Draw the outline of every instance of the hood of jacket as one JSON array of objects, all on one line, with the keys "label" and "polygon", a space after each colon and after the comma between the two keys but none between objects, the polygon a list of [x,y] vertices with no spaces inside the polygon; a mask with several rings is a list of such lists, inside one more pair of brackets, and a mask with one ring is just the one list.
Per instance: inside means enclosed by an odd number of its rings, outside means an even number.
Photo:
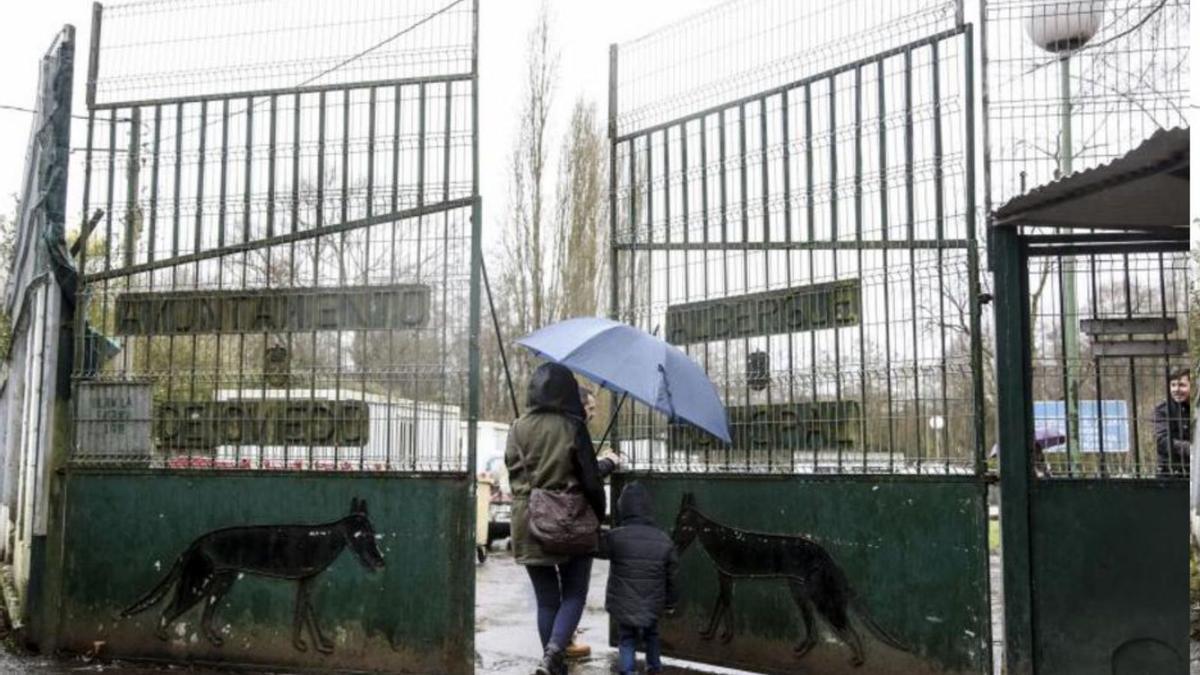
[{"label": "hood of jacket", "polygon": [[527,390],[527,412],[554,412],[567,414],[579,420],[584,419],[584,411],[579,392],[579,386],[572,372],[564,366],[554,363],[544,363],[536,369],[530,378]]},{"label": "hood of jacket", "polygon": [[624,525],[636,524],[655,525],[652,513],[652,504],[649,492],[640,482],[633,482],[626,486],[620,496],[618,502],[619,524]]}]

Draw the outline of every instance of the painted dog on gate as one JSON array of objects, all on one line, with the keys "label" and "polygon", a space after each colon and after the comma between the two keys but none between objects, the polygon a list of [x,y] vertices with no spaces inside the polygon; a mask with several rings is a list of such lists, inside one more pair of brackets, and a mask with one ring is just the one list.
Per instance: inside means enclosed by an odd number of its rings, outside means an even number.
[{"label": "painted dog on gate", "polygon": [[818,543],[805,536],[757,533],[725,526],[703,515],[697,508],[692,493],[684,493],[672,536],[680,557],[696,538],[716,566],[719,577],[719,594],[707,627],[701,631],[701,638],[712,639],[722,618],[726,627],[720,638],[727,643],[733,638],[732,601],[733,580],[750,578],[786,580],[794,601],[800,610],[806,633],[804,638],[795,648],[796,658],[802,657],[815,646],[817,639],[814,609],[828,622],[836,634],[853,652],[852,664],[859,667],[864,661],[862,641],[849,620],[851,608],[868,629],[883,643],[903,651],[910,650],[878,625],[868,613],[850,586],[843,571]]},{"label": "painted dog on gate", "polygon": [[175,594],[162,613],[156,633],[160,639],[169,639],[168,628],[177,618],[201,601],[205,601],[201,622],[202,631],[213,645],[220,646],[223,640],[211,626],[219,602],[243,573],[298,581],[293,618],[293,644],[299,651],[307,651],[307,645],[301,634],[306,622],[317,651],[331,654],[334,644],[321,632],[310,596],[312,580],[327,568],[349,547],[364,568],[374,571],[384,566],[383,557],[376,544],[376,536],[368,515],[366,501],[354,498],[348,516],[326,524],[247,526],[218,529],[200,536],[177,558],[172,568],[158,584],[122,612],[123,618],[135,615],[157,604],[174,584]]}]

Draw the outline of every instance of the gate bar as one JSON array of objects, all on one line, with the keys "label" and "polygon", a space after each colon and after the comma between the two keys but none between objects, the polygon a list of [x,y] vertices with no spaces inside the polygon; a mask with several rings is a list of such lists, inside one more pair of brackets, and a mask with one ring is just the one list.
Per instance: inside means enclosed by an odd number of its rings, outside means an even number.
[{"label": "gate bar", "polygon": [[166,262],[144,263],[128,268],[120,268],[105,272],[97,272],[84,277],[84,281],[91,282],[140,273],[202,260],[227,256],[239,253],[331,235],[359,228],[422,216],[440,213],[471,206],[471,198],[463,197],[446,202],[407,209],[402,211],[353,220],[337,224],[317,227],[293,233],[284,234],[187,255],[178,256]]},{"label": "gate bar", "polygon": [[[880,206],[881,238],[885,242],[890,241],[889,194],[887,154],[886,85],[886,69],[884,60],[879,60],[876,64],[877,71],[879,144]],[[895,469],[895,407],[893,385],[893,370],[891,360],[892,355],[890,347],[884,350],[887,406],[888,466],[889,473]],[[889,267],[890,253],[885,248],[882,253],[884,331],[884,345],[891,345],[891,332]]]},{"label": "gate bar", "polygon": [[[983,380],[982,319],[978,244],[976,238],[976,216],[975,155],[976,149],[975,132],[973,67],[969,65],[973,58],[973,29],[970,23],[964,26],[964,50],[968,57],[968,67],[965,68],[966,116],[965,122],[966,154],[966,209],[965,214],[969,245],[967,249],[968,263],[968,284],[970,315],[970,331],[974,337],[971,341],[971,372],[978,374],[974,378],[973,395],[974,399],[975,457],[975,474],[984,475],[986,471],[986,427],[985,396]],[[988,644],[990,662],[991,639]]]},{"label": "gate bar", "polygon": [[[905,48],[903,52],[905,98],[904,103],[905,153],[905,179],[906,229],[909,253],[910,301],[915,316],[917,305],[915,239],[914,146],[913,84],[912,71],[912,48]],[[922,443],[922,426],[919,422],[922,408],[920,392],[920,346],[918,321],[912,320],[912,331],[913,359],[912,363],[914,414],[919,421],[914,426],[916,459],[916,472],[920,475],[924,456],[924,449]]]},{"label": "gate bar", "polygon": [[[933,113],[934,157],[934,184],[935,238],[941,240],[945,233],[944,181],[944,155],[941,100],[940,56],[939,43],[935,42],[930,44],[931,54],[931,76]],[[946,364],[946,333],[944,249],[937,249],[938,326],[940,345],[939,359],[941,394],[941,408],[939,413],[943,421],[940,429],[933,429],[933,434],[941,436],[940,448],[935,437],[935,452],[944,451],[944,469],[948,472],[950,467],[949,450],[949,425],[947,421],[949,411],[948,388],[948,374]]]},{"label": "gate bar", "polygon": [[237,92],[225,92],[181,97],[159,98],[113,102],[90,105],[93,110],[101,110],[134,107],[143,107],[179,103],[195,103],[205,101],[230,100],[245,98],[259,98],[291,94],[303,94],[335,92],[345,90],[393,86],[397,87],[424,84],[435,84],[445,82],[470,82],[473,76],[468,72],[459,74],[395,78],[348,83],[248,90]]}]

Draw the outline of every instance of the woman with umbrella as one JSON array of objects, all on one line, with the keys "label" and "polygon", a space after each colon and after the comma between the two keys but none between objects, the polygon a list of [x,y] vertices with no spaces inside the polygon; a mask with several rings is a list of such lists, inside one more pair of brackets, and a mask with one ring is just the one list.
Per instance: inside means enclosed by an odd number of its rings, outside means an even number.
[{"label": "woman with umbrella", "polygon": [[[626,396],[666,415],[670,422],[686,422],[706,431],[725,443],[731,442],[726,411],[705,371],[682,351],[651,334],[631,326],[603,318],[575,318],[550,325],[518,340],[518,344],[547,361],[535,371],[529,383],[527,410],[511,427],[506,454],[514,500],[512,519],[514,557],[527,568],[538,600],[538,630],[545,651],[535,675],[560,675],[566,673],[564,651],[580,619],[586,598],[591,566],[590,555],[560,556],[549,554],[532,535],[529,524],[529,498],[533,490],[581,490],[599,521],[606,515],[603,478],[616,467],[617,458],[597,460],[585,421],[586,416],[574,372],[621,396],[609,426],[610,431]],[[517,406],[510,382],[510,397]]]},{"label": "woman with umbrella", "polygon": [[512,519],[513,552],[516,562],[526,567],[537,599],[537,626],[544,653],[536,675],[561,675],[567,672],[564,652],[576,630],[586,602],[593,558],[588,554],[568,556],[548,553],[530,531],[527,511],[531,490],[581,491],[599,521],[604,518],[606,510],[603,480],[616,466],[616,458],[597,460],[587,427],[578,384],[570,370],[556,363],[546,363],[535,369],[528,386],[526,412],[513,424],[508,437],[505,458],[514,497]]}]

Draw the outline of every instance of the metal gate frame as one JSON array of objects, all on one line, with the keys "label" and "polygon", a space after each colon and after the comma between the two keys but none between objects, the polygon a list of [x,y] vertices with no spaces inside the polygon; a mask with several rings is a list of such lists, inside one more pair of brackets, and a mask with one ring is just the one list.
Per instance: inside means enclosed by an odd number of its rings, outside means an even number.
[{"label": "metal gate frame", "polygon": [[[289,51],[244,52],[245,67],[222,70],[257,86],[214,86],[197,64],[172,76],[137,62],[161,46],[226,36],[188,33],[185,10],[210,12],[228,22],[233,2],[178,8],[154,43],[138,30],[162,8],[117,6],[118,26],[99,3],[93,4],[83,211],[104,204],[85,224],[75,248],[80,276],[75,348],[73,442],[63,481],[61,555],[51,563],[63,587],[57,634],[68,651],[105,640],[115,656],[352,670],[403,669],[471,672],[473,661],[475,463],[479,394],[481,223],[478,150],[478,0],[448,0],[368,23],[367,33],[394,26],[401,31],[343,59],[346,42],[312,44],[315,65],[283,61]],[[351,564],[332,565],[310,593],[327,595],[345,633],[328,645],[306,591],[296,596],[296,617],[306,602],[310,616],[288,634],[275,607],[292,601],[271,586],[221,602],[251,651],[231,650],[204,628],[198,642],[149,639],[149,616],[95,624],[92,619],[111,617],[153,580],[127,573],[186,547],[184,538],[217,536],[231,525],[281,531],[345,516],[367,518],[369,500],[384,568],[367,583]],[[142,507],[158,507],[174,529],[143,522],[134,546],[119,547],[91,535],[96,503],[116,529],[140,520]],[[321,591],[334,583],[389,602],[346,615],[346,592]],[[331,25],[310,16],[269,33],[364,25],[359,15]],[[265,25],[267,7],[226,23],[235,38]],[[450,584],[440,607],[423,607],[411,597],[439,580]],[[265,268],[247,272],[246,256],[264,250]],[[411,33],[421,40],[411,58],[399,38]],[[106,81],[100,60],[115,53],[115,74]],[[120,499],[133,490],[149,494],[147,505]],[[370,568],[372,552],[351,545],[360,563]],[[300,636],[306,626],[314,649],[343,656],[316,656]],[[194,61],[203,64],[204,50],[184,44]],[[421,49],[439,49],[437,60],[420,61]],[[437,521],[415,532],[409,523],[427,518]],[[101,27],[118,37],[107,52]],[[124,336],[120,348],[104,334]],[[421,530],[437,535],[421,544]]]},{"label": "metal gate frame", "polygon": [[[1186,339],[1177,282],[1189,274],[1181,254],[1189,249],[1180,211],[1147,204],[1145,220],[1132,224],[1084,202],[1102,190],[1129,188],[1130,181],[1179,167],[1180,157],[1160,156],[1188,135],[1183,105],[1188,95],[1190,5],[1185,2],[1054,3],[1035,0],[985,0],[980,4],[989,267],[994,281],[1006,669],[1008,673],[1187,672],[1187,494],[1184,480],[1157,475],[1148,418],[1153,404],[1168,396],[1166,379],[1181,339]],[[1044,408],[1036,422],[1055,425],[1064,435],[1064,452],[1046,453],[1035,442],[1034,399],[1046,399],[1059,406],[1048,421]],[[1117,399],[1127,444],[1105,448],[1105,398]],[[1081,440],[1083,392],[1095,398],[1090,448]],[[1069,223],[1045,211],[1051,202],[1076,215]],[[1114,333],[1115,325],[1130,326],[1134,333]],[[1149,344],[1112,344],[1149,337]]]},{"label": "metal gate frame", "polygon": [[[843,421],[840,407],[823,433],[839,424],[859,428],[861,441],[826,452],[815,442],[802,441],[796,447],[790,439],[777,448],[769,439],[763,456],[718,449],[679,429],[654,421],[654,413],[631,406],[612,433],[630,466],[614,479],[614,502],[621,487],[634,479],[648,484],[655,497],[654,511],[660,526],[669,527],[678,510],[681,515],[699,495],[708,494],[707,504],[698,505],[710,516],[744,532],[781,534],[807,531],[845,555],[848,573],[868,584],[866,596],[884,597],[903,589],[881,584],[871,571],[871,556],[850,555],[849,550],[866,539],[880,546],[876,533],[850,526],[838,531],[847,533],[843,540],[829,529],[849,514],[832,508],[840,495],[868,509],[873,495],[881,503],[921,501],[918,511],[953,512],[962,516],[954,524],[959,533],[972,533],[960,544],[967,553],[953,573],[958,580],[968,577],[979,582],[964,593],[960,603],[983,608],[982,614],[988,615],[987,484],[984,433],[980,296],[977,247],[975,235],[973,27],[963,21],[960,6],[954,29],[930,32],[916,39],[843,64],[826,63],[813,74],[755,92],[744,87],[737,90],[742,95],[714,101],[695,95],[709,104],[686,108],[687,96],[676,91],[664,93],[680,111],[664,120],[631,114],[633,129],[621,128],[622,111],[618,99],[621,47],[610,46],[609,132],[610,142],[610,233],[612,256],[610,263],[610,318],[628,321],[650,330],[662,314],[635,313],[653,304],[660,313],[662,304],[679,302],[668,289],[665,302],[653,290],[664,276],[669,290],[674,266],[689,254],[719,254],[731,258],[744,253],[739,271],[750,268],[750,254],[787,256],[789,273],[794,252],[808,252],[810,263],[815,254],[858,256],[861,271],[863,256],[882,253],[886,277],[891,253],[909,252],[909,274],[915,274],[917,255],[924,255],[931,276],[923,282],[942,290],[943,255],[962,254],[960,301],[966,317],[969,346],[962,370],[954,373],[969,384],[968,403],[952,412],[967,424],[968,452],[952,461],[948,455],[924,458],[921,438],[925,434],[925,443],[943,440],[944,426],[922,433],[923,419],[917,411],[918,426],[899,433],[892,427],[891,418],[912,414],[907,408],[892,408],[892,375],[903,373],[906,366],[892,361],[889,342],[887,364],[877,366],[888,373],[888,420],[882,423],[889,431],[869,447],[887,450],[869,454],[866,429],[879,423],[859,413]],[[958,119],[964,127],[945,125],[969,140],[956,148],[965,155],[965,169],[954,178],[966,184],[961,198],[967,205],[952,217],[943,213],[943,190],[948,179],[943,171],[941,105],[935,104],[921,112],[934,117],[932,140],[930,191],[938,213],[929,216],[938,226],[916,235],[914,212],[913,64],[930,52],[935,76],[921,75],[922,87],[932,82],[934,97],[939,103],[938,49],[957,39],[966,47],[955,47],[953,52],[968,63],[962,71],[951,69],[965,80],[952,83],[964,106]],[[864,133],[864,83],[880,88],[876,106],[882,107],[886,95],[888,112],[905,120],[905,146],[900,152],[907,160],[899,183],[907,186],[907,202],[902,199],[897,222],[908,221],[907,233],[890,238],[886,226],[881,238],[878,232],[864,233],[863,197],[866,180],[876,180],[874,164],[867,166],[861,146]],[[739,624],[750,642],[738,651],[722,651],[717,642],[698,641],[679,631],[679,619],[673,619],[663,627],[665,652],[691,660],[706,661],[771,672],[792,672],[796,663],[789,648],[779,642],[795,622],[780,620],[794,612],[789,600],[775,600],[748,588],[744,597],[761,613],[770,613],[775,629],[767,630],[750,618]],[[814,147],[814,96],[828,91],[829,110],[815,110],[823,125],[834,126],[833,117],[841,121],[843,105],[837,104],[832,93],[836,85],[839,95],[849,87],[854,98],[854,127],[846,131],[829,132],[822,126],[815,131],[826,143],[819,151],[831,164],[821,169],[821,178],[813,179],[812,164],[816,150],[805,154],[805,149]],[[991,636],[990,615],[965,627],[973,657],[960,660],[949,667],[967,672],[991,672]],[[714,361],[709,372],[730,405],[751,405],[750,367],[745,372],[725,360],[723,368]],[[924,667],[941,672],[941,668],[891,652],[866,655],[874,672],[923,672]],[[796,280],[789,275],[786,285],[763,284],[752,287],[749,281],[730,292],[730,284],[714,282],[714,297],[720,299],[723,295],[762,291],[761,296],[796,288],[803,295],[809,291],[798,285],[805,269],[800,261]],[[710,588],[697,589],[695,575],[702,573],[702,554],[694,553],[684,562],[685,596],[709,598]],[[734,436],[745,433],[748,439],[765,432],[770,440],[786,424],[773,417],[759,426],[734,419]],[[890,87],[885,95],[884,73],[899,62],[902,74],[907,69],[906,95],[898,104]],[[848,663],[830,650],[813,650],[806,665],[838,672]],[[796,189],[789,159],[791,152],[808,161],[806,194]],[[808,378],[807,365],[802,370],[788,353],[783,371],[765,375],[789,381]],[[749,161],[746,140],[749,134],[759,139],[781,132],[786,139],[768,151],[758,151],[766,141],[751,146],[757,154]],[[839,229],[839,190],[836,186],[841,175],[853,176],[853,188],[846,187],[847,222]],[[797,204],[807,202],[808,231],[794,234],[792,200],[795,192]],[[789,402],[816,402],[830,393],[818,394],[814,367],[812,394],[798,385],[795,392],[786,395]],[[789,105],[803,112],[795,129],[806,128],[806,136],[797,137],[795,151],[788,131]],[[700,15],[704,20],[719,21],[722,13],[737,13],[753,3],[734,4]],[[888,605],[872,610],[886,615],[884,623],[898,621],[904,612]],[[838,145],[853,146],[852,161],[839,167]],[[681,36],[704,33],[705,27],[692,28],[686,19],[675,28]],[[917,631],[927,643],[920,649],[936,653],[934,631]],[[828,190],[832,204],[814,205],[814,189]],[[833,223],[814,227],[814,212],[827,210]],[[885,183],[893,175],[885,158],[875,153]],[[770,201],[770,195],[786,204],[779,213],[758,205]],[[708,351],[703,343],[693,355],[709,368]],[[852,377],[845,389],[848,399],[861,395]],[[703,193],[696,206],[689,192],[689,180],[694,191],[698,182]],[[940,361],[943,386],[935,389],[945,396],[947,361]],[[867,355],[860,353],[850,366],[866,368]],[[768,223],[785,219],[782,237]],[[693,78],[697,73],[680,67],[677,78]],[[742,344],[742,334],[724,340],[727,353],[731,342]],[[726,198],[727,182],[743,196]],[[674,341],[669,312],[665,328],[669,341]],[[889,135],[888,125],[880,118],[878,134]],[[690,231],[703,218],[703,235]],[[690,264],[684,263],[684,285],[691,275]],[[885,188],[882,207],[886,224],[888,205]],[[739,149],[726,156],[727,139]],[[913,434],[918,448],[903,448]],[[717,119],[716,132],[708,132],[709,119]],[[847,356],[845,352],[835,357],[835,370]],[[762,191],[761,202],[757,193],[748,193],[749,184]],[[699,153],[689,140],[699,134]],[[911,330],[915,345],[917,320],[913,318]],[[906,476],[904,467],[926,475]],[[913,410],[923,410],[918,392]],[[837,398],[842,399],[841,379],[838,375]],[[909,369],[918,370],[909,351]],[[909,325],[896,318],[891,319],[909,331]],[[685,293],[684,302],[693,302],[695,296]],[[717,51],[717,44],[705,43],[711,51]],[[917,304],[914,278],[912,304]],[[943,331],[941,355],[945,353],[945,335]],[[899,443],[892,437],[907,433]],[[679,190],[682,198],[672,196],[672,190]],[[743,350],[750,354],[749,337]],[[676,73],[672,68],[662,68],[658,71]],[[942,621],[921,616],[920,621]],[[773,127],[782,118],[782,130]],[[704,270],[706,283],[712,269]],[[781,151],[783,160],[779,170],[778,155]],[[863,514],[868,521],[880,517]],[[787,330],[781,341],[788,344]],[[771,653],[787,651],[786,657]],[[861,378],[865,397],[865,374]],[[675,234],[682,222],[682,235]],[[638,40],[653,40],[654,34]],[[750,208],[758,209],[751,219]],[[727,320],[741,321],[740,315]],[[639,83],[643,89],[654,85]],[[720,616],[713,613],[714,625]],[[719,202],[711,196],[719,192]]]},{"label": "metal gate frame", "polygon": [[[1177,670],[1154,671],[1186,673],[1188,610],[1186,593],[1188,532],[1186,478],[1148,478],[1139,470],[1130,479],[1109,475],[1101,464],[1100,473],[1081,472],[1073,476],[1051,477],[1038,474],[1032,441],[1034,437],[1029,262],[1047,256],[1156,253],[1176,254],[1188,252],[1187,238],[1131,237],[1124,233],[1052,235],[1024,234],[1019,225],[994,225],[990,234],[996,293],[997,361],[999,377],[999,406],[1006,666],[1009,673],[1036,673],[1053,666],[1054,672],[1068,672],[1062,656],[1075,653],[1072,672],[1095,672],[1095,667],[1115,667],[1112,638],[1117,634],[1131,641],[1146,638],[1183,644],[1170,647],[1181,657]],[[1077,572],[1050,546],[1056,539],[1079,547],[1069,553],[1083,562],[1103,557],[1105,564]],[[1067,572],[1050,582],[1043,578],[1049,565]],[[1048,654],[1042,644],[1062,644],[1057,655]],[[1103,579],[1105,593],[1097,594],[1097,579]],[[1066,598],[1075,603],[1070,608],[1057,605]],[[1088,629],[1095,621],[1105,625],[1103,629]],[[1063,637],[1089,635],[1082,642]]]}]

